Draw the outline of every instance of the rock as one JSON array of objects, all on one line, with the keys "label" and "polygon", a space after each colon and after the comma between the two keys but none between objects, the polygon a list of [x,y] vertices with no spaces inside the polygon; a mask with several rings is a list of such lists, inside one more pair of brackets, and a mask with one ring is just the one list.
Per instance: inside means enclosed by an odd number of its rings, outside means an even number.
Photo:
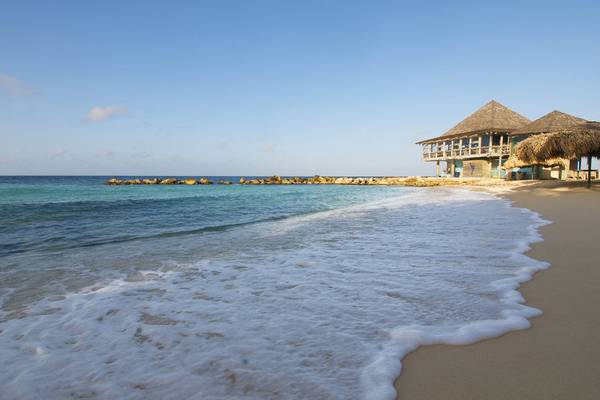
[{"label": "rock", "polygon": [[[305,185],[320,184],[359,185],[393,185],[416,186],[420,187],[429,186],[448,186],[470,184],[480,184],[475,180],[453,179],[445,178],[412,176],[408,177],[371,177],[367,178],[361,177],[329,177],[316,175],[312,177],[305,178],[299,177],[285,178],[275,175],[268,178],[256,178],[247,180],[243,177],[239,179],[240,184],[261,185],[288,185],[301,184]],[[171,185],[176,184],[185,184],[189,185],[200,184],[214,184],[207,178],[198,178],[200,179],[189,178],[181,180],[174,178],[140,178],[128,179],[110,178],[104,183],[108,185],[134,185],[167,184]],[[224,185],[230,185],[232,182],[221,179],[218,183]]]},{"label": "rock", "polygon": [[352,178],[344,177],[338,177],[340,178],[336,178],[333,183],[335,184],[346,185],[351,184],[352,182]]}]

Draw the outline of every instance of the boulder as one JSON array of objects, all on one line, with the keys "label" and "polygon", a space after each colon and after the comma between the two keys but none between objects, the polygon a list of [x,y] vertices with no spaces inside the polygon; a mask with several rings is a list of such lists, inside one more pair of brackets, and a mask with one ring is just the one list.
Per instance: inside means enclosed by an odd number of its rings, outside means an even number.
[{"label": "boulder", "polygon": [[160,184],[165,184],[172,185],[177,183],[177,179],[173,178],[165,178],[160,181]]},{"label": "boulder", "polygon": [[334,184],[347,185],[352,184],[353,180],[352,178],[344,177],[338,177],[340,178],[335,178],[333,182]]},{"label": "boulder", "polygon": [[193,178],[188,178],[184,180],[183,183],[187,185],[195,185],[199,183]]}]

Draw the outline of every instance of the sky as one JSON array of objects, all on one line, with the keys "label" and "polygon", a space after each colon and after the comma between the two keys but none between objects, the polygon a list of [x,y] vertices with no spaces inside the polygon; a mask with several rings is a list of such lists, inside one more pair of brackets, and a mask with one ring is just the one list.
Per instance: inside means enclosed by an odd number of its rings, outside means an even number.
[{"label": "sky", "polygon": [[592,120],[600,120],[600,1],[447,2],[357,1],[103,1],[99,2],[0,0],[0,174],[121,175],[398,175],[432,174],[435,165],[421,161],[417,140],[440,135],[492,98],[533,120],[554,109]]}]

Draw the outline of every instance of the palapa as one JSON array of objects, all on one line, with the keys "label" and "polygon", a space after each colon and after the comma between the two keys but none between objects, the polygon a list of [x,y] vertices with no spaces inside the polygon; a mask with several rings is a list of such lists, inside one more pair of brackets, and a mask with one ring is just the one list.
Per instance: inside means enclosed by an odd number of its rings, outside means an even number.
[{"label": "palapa", "polygon": [[588,157],[588,187],[591,186],[591,157],[600,157],[600,122],[587,121],[573,126],[549,133],[535,135],[528,138],[518,144],[515,153],[518,158],[524,162],[533,164],[536,161],[562,158],[570,160],[579,159],[582,157]]},{"label": "palapa", "polygon": [[600,157],[600,122],[586,122],[560,131],[535,135],[528,138],[518,144],[515,153],[517,157],[525,162],[531,162],[535,160],[544,160],[554,158],[576,159],[589,156],[596,157]]},{"label": "palapa", "polygon": [[555,158],[544,160],[534,160],[527,162],[520,159],[514,155],[511,155],[503,165],[503,169],[508,170],[514,168],[526,167],[534,165],[548,167],[553,167],[560,166],[566,169],[569,165],[569,161],[561,158]]}]

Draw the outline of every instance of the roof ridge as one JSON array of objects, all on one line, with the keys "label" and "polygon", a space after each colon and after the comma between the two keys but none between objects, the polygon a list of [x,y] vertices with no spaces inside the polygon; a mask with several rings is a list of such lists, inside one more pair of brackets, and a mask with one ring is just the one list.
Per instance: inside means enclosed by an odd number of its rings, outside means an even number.
[{"label": "roof ridge", "polygon": [[558,129],[565,129],[581,123],[584,123],[586,120],[558,110],[553,110],[528,124],[512,132],[512,134],[532,134],[549,132]]}]

